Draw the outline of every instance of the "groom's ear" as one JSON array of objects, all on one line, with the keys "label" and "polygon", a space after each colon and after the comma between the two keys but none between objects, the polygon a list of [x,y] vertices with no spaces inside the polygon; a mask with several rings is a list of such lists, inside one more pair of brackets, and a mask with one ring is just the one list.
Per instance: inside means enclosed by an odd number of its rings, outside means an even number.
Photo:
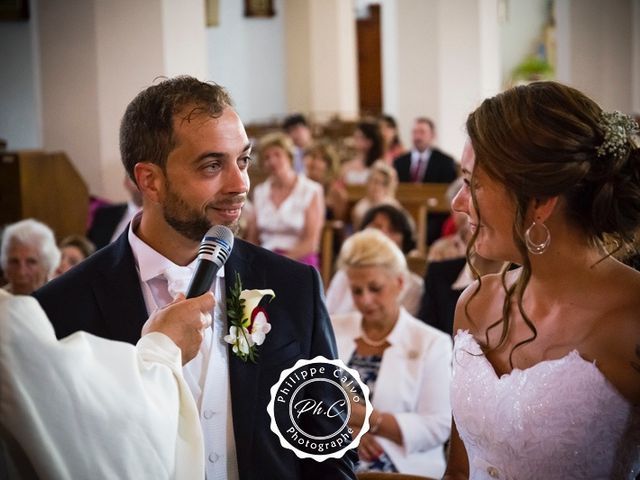
[{"label": "groom's ear", "polygon": [[145,198],[153,203],[160,203],[163,197],[164,191],[164,175],[160,166],[149,162],[138,162],[134,168],[134,173],[137,185],[144,199]]}]

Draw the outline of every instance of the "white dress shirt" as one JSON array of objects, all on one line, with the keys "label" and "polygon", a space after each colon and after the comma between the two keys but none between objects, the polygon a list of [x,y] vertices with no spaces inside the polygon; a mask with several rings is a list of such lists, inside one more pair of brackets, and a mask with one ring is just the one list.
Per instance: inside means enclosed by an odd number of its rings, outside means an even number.
[{"label": "white dress shirt", "polygon": [[[228,364],[228,348],[223,339],[227,332],[224,269],[220,269],[212,286],[216,304],[212,313],[213,321],[211,329],[206,329],[203,341],[197,356],[183,368],[184,376],[198,407],[205,446],[205,471],[207,480],[238,480],[238,474],[235,442],[232,422]],[[169,293],[167,280],[163,274],[165,270],[180,268],[178,266],[143,242],[134,232],[139,222],[140,215],[136,215],[131,223],[128,236],[137,266],[145,302],[148,313],[171,302],[172,298]],[[197,261],[195,260],[188,266],[194,272]]]},{"label": "white dress shirt", "polygon": [[141,206],[136,205],[133,201],[129,200],[127,203],[127,208],[123,216],[116,227],[113,233],[110,241],[113,242],[123,233],[129,223],[141,209]]}]

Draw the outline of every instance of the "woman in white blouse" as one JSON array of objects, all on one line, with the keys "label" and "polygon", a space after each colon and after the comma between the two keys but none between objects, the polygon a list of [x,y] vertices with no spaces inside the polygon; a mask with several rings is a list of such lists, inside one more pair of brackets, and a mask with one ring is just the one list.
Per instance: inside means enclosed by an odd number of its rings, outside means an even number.
[{"label": "woman in white blouse", "polygon": [[445,470],[444,444],[450,435],[450,400],[449,389],[451,373],[452,343],[449,336],[425,324],[411,315],[400,305],[399,296],[403,286],[406,262],[403,254],[393,242],[378,230],[367,229],[352,236],[344,243],[338,262],[341,268],[345,269],[357,312],[332,316],[332,322],[336,336],[339,356],[347,365],[359,371],[361,377],[371,390],[371,398],[374,409],[370,418],[371,429],[363,437],[359,445],[360,471],[369,470],[394,471],[440,478]]},{"label": "woman in white blouse", "polygon": [[304,263],[319,267],[319,247],[325,212],[323,187],[318,183],[302,175],[297,174],[293,168],[293,144],[289,137],[282,133],[273,133],[265,136],[259,142],[259,152],[260,162],[269,174],[267,180],[255,188],[253,196],[254,213],[247,219],[247,240],[263,247]]}]

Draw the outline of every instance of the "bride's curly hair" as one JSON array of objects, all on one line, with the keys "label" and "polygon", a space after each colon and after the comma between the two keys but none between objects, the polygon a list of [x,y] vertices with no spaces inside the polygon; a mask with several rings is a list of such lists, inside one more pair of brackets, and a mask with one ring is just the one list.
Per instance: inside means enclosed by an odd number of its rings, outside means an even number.
[{"label": "bride's curly hair", "polygon": [[[510,352],[509,361],[513,368],[512,357],[515,349],[534,340],[538,336],[535,326],[523,308],[523,295],[531,275],[531,265],[525,241],[525,216],[531,200],[559,196],[564,199],[567,222],[582,232],[593,246],[614,245],[615,251],[634,242],[634,236],[640,225],[640,152],[636,139],[627,134],[624,144],[616,151],[598,155],[598,149],[603,145],[607,128],[603,122],[603,111],[596,103],[575,89],[555,82],[538,82],[524,86],[518,86],[486,100],[468,116],[466,126],[475,154],[475,168],[479,167],[493,179],[501,183],[513,198],[515,209],[512,234],[515,244],[523,259],[521,274],[513,285],[508,286],[506,280],[507,267],[502,271],[502,284],[505,294],[501,318],[489,326],[485,332],[485,351],[497,349],[505,344],[510,328],[510,307],[515,299],[519,311],[532,333],[530,337],[516,344]],[[502,325],[499,343],[493,346],[489,345],[489,330]],[[470,259],[473,254],[477,230],[469,243],[467,254]],[[481,213],[472,187],[472,200],[479,217]],[[464,308],[468,315],[467,307],[482,286],[481,282]],[[610,254],[603,247],[603,258]]]}]

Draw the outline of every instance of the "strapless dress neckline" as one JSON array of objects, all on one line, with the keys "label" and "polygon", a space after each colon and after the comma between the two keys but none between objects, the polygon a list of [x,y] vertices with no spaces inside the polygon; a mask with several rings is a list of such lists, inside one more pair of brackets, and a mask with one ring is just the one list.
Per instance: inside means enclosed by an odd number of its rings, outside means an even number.
[{"label": "strapless dress neckline", "polygon": [[560,358],[545,360],[524,369],[515,369],[500,376],[483,353],[477,341],[468,331],[459,331],[455,337],[453,367],[452,408],[458,431],[465,444],[469,458],[471,480],[496,478],[525,480],[530,479],[633,479],[640,468],[640,411],[629,403],[597,367],[596,362],[587,361],[575,349]]}]

